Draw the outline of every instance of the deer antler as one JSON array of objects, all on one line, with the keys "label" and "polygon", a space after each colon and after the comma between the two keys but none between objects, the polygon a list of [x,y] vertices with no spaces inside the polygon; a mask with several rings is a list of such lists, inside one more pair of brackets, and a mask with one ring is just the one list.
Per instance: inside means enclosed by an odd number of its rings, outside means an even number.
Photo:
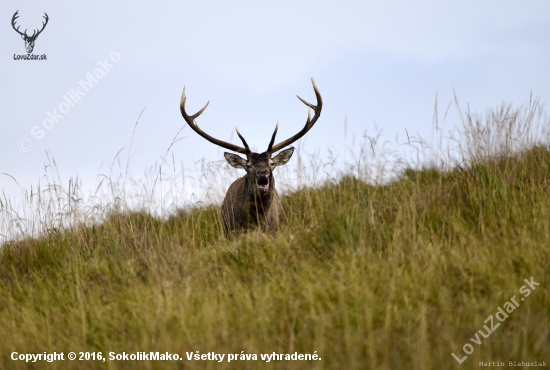
[{"label": "deer antler", "polygon": [[23,36],[26,36],[26,38],[31,39],[35,38],[43,31],[47,24],[49,20],[47,13],[44,14],[46,15],[42,17],[45,18],[45,22],[41,22],[43,23],[42,29],[40,30],[34,30],[32,36],[27,35],[26,30],[23,32],[19,31],[19,25],[16,29],[16,19],[19,18],[18,11],[16,11],[12,18],[12,26],[16,32]]},{"label": "deer antler", "polygon": [[21,35],[28,36],[26,35],[26,31],[25,29],[25,33],[20,32],[19,29],[19,25],[16,29],[16,19],[19,18],[18,11],[16,11],[13,16],[12,19],[12,23],[11,21],[12,26],[16,32],[17,32]]},{"label": "deer antler", "polygon": [[278,144],[274,146],[273,145],[278,128],[278,122],[275,129],[268,147],[267,152],[272,153],[276,152],[291,144],[299,139],[305,135],[313,126],[316,122],[320,115],[322,108],[322,104],[323,104],[321,95],[312,77],[312,83],[316,97],[317,102],[316,106],[312,104],[297,96],[303,103],[314,110],[314,115],[312,119],[309,110],[308,113],[308,118],[305,125],[302,130],[295,135],[288,139],[283,141]]},{"label": "deer antler", "polygon": [[185,110],[186,95],[185,94],[185,87],[184,87],[180,104],[180,110],[183,117],[190,127],[198,134],[204,138],[212,143],[232,151],[247,155],[251,153],[248,145],[245,140],[242,136],[236,128],[236,130],[239,137],[242,141],[244,145],[244,148],[215,138],[203,132],[200,127],[193,121],[202,114],[207,107],[209,102],[199,111],[193,115],[188,115]]},{"label": "deer antler", "polygon": [[43,31],[47,24],[49,20],[47,13],[44,14],[46,15],[42,17],[45,18],[45,22],[41,22],[43,23],[43,26],[41,30],[40,31],[36,30],[34,30],[33,35],[32,34],[31,38],[35,38],[36,37]]}]

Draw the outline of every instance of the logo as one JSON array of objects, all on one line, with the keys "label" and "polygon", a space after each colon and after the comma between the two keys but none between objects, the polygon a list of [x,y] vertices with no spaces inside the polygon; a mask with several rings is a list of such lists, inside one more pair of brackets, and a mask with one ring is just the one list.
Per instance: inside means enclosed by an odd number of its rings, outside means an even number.
[{"label": "logo", "polygon": [[[28,54],[31,54],[33,51],[37,37],[42,33],[47,24],[49,20],[47,13],[43,13],[46,14],[42,17],[46,20],[42,22],[42,27],[40,30],[36,29],[34,30],[32,35],[29,36],[27,33],[27,29],[23,32],[19,31],[19,26],[16,27],[16,21],[18,17],[19,19],[18,11],[16,11],[12,18],[11,24],[13,28],[17,33],[21,35],[21,37],[25,42],[25,47]],[[20,59],[28,59],[26,58],[17,58]],[[32,59],[37,59],[36,57]],[[15,54],[14,57],[15,60]]]}]

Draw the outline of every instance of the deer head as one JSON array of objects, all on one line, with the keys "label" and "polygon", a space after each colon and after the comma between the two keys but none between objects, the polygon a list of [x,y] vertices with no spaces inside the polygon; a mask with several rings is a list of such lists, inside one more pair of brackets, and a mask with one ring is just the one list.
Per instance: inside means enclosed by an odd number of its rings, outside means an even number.
[{"label": "deer head", "polygon": [[22,38],[25,42],[25,46],[28,54],[32,53],[34,48],[35,42],[38,36],[44,29],[48,22],[49,18],[46,12],[44,17],[46,22],[41,22],[44,24],[40,30],[34,30],[31,36],[27,35],[27,29],[24,33],[19,31],[19,25],[16,29],[16,19],[19,18],[18,11],[16,11],[12,18],[12,26],[16,32],[20,34]]},{"label": "deer head", "polygon": [[256,195],[265,196],[269,195],[274,188],[273,171],[275,167],[286,164],[290,159],[294,151],[293,147],[287,149],[274,156],[273,154],[290,145],[305,135],[313,126],[319,117],[322,109],[322,99],[314,80],[312,79],[313,86],[317,101],[317,105],[314,105],[297,96],[300,100],[314,111],[314,115],[312,119],[308,110],[308,118],[305,125],[300,132],[289,138],[275,145],[274,144],[278,128],[278,122],[272,135],[271,140],[266,151],[262,153],[255,153],[251,151],[246,141],[236,128],[236,132],[243,144],[243,147],[232,144],[215,138],[205,133],[194,120],[201,115],[207,107],[209,102],[199,111],[193,115],[188,115],[185,110],[186,96],[184,87],[180,105],[181,114],[189,126],[198,134],[212,143],[229,150],[245,155],[246,159],[240,156],[232,153],[225,152],[224,157],[231,166],[244,169],[247,173],[246,179],[245,190]]}]

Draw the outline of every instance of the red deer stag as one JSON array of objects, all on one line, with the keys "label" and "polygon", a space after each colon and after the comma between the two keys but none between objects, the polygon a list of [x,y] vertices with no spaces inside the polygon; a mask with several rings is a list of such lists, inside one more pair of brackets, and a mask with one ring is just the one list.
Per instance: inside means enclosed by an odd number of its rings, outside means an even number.
[{"label": "red deer stag", "polygon": [[186,97],[184,87],[180,105],[181,114],[189,126],[198,134],[212,143],[232,151],[246,155],[246,159],[234,154],[225,152],[224,156],[230,165],[236,168],[243,168],[247,174],[233,182],[226,193],[221,209],[222,222],[227,233],[240,229],[247,229],[251,227],[259,226],[264,230],[275,231],[284,215],[280,198],[275,188],[273,173],[274,168],[286,164],[290,159],[294,150],[293,146],[272,157],[273,154],[288,146],[302,137],[310,130],[319,118],[322,108],[322,97],[313,79],[312,80],[313,86],[317,101],[317,105],[310,104],[298,96],[300,100],[314,111],[313,119],[308,111],[308,118],[302,130],[288,139],[274,145],[278,124],[275,129],[270,142],[266,151],[262,153],[253,153],[243,137],[236,128],[237,134],[245,147],[242,147],[217,139],[207,134],[195,123],[195,119],[201,115],[207,107],[209,102],[199,111],[193,115],[188,115],[185,110]]}]

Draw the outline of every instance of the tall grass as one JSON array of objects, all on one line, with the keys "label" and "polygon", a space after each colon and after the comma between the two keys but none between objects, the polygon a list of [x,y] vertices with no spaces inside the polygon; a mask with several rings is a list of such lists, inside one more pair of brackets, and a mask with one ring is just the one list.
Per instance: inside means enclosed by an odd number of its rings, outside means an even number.
[{"label": "tall grass", "polygon": [[[418,154],[417,163],[408,163],[394,153],[376,152],[382,147],[376,137],[368,139],[347,171],[337,176],[316,159],[298,158],[316,184],[300,182],[300,172],[283,172],[277,178],[288,190],[283,199],[287,220],[275,235],[254,231],[231,238],[224,235],[216,204],[187,207],[164,218],[146,210],[129,210],[114,202],[85,209],[69,208],[71,192],[59,192],[57,209],[49,202],[33,203],[42,226],[33,234],[6,242],[0,252],[0,366],[7,369],[30,368],[67,369],[109,368],[316,369],[479,369],[479,361],[550,361],[549,235],[550,231],[550,153],[546,119],[536,101],[520,111],[506,105],[483,116],[461,111],[462,125],[458,135],[445,142],[438,121],[432,144],[409,136],[405,150]],[[12,352],[31,353],[80,351],[129,353],[154,351],[177,353],[185,360],[168,362],[104,361],[67,361],[29,364],[9,359]],[[238,354],[285,353],[318,353],[321,361],[240,361],[230,362],[187,361],[185,352]],[[480,346],[469,340],[486,324],[484,320],[511,299],[531,276],[539,285],[487,339],[482,337]],[[462,347],[469,342],[475,351],[460,365],[450,354],[464,355]],[[77,216],[70,222],[51,223],[59,209]],[[206,170],[205,178],[215,185],[220,172]]]}]

